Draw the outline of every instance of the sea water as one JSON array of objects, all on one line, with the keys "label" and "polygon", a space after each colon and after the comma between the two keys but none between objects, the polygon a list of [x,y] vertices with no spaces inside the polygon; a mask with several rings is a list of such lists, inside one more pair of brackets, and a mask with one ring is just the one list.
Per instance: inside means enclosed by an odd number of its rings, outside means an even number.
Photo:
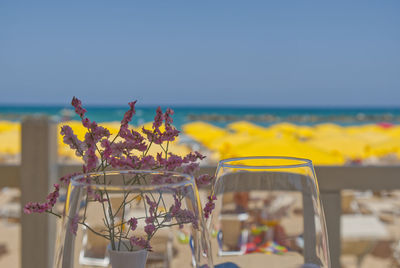
[{"label": "sea water", "polygon": [[[224,107],[196,106],[192,107],[176,106],[170,106],[174,111],[174,124],[179,130],[184,124],[195,121],[204,121],[222,127],[232,122],[239,121],[248,121],[263,126],[267,126],[281,122],[288,122],[305,125],[311,125],[329,122],[341,125],[355,125],[371,123],[379,123],[383,122],[396,124],[400,124],[400,108],[368,108],[364,107],[350,108],[320,108],[302,107],[298,108],[292,107],[234,107],[228,106]],[[79,120],[79,117],[73,112],[73,108],[66,106],[38,106],[4,105],[0,107],[0,120],[6,120],[17,121],[21,120],[24,116],[32,114],[45,114],[51,116],[60,121],[71,120]],[[105,122],[120,121],[129,106],[84,106],[88,110],[87,115],[91,120],[98,122]],[[157,107],[137,105],[136,108],[136,115],[133,117],[132,124],[137,125],[152,121]],[[162,107],[164,111],[168,107]]]}]

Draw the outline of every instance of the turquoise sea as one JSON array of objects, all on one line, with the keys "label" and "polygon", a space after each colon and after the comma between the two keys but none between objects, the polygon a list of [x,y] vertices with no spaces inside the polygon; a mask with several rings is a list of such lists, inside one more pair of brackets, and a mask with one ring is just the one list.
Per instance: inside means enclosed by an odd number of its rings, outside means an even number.
[{"label": "turquoise sea", "polygon": [[[175,111],[174,118],[175,125],[179,128],[186,123],[196,121],[205,121],[219,126],[223,126],[235,121],[244,120],[265,126],[281,122],[289,122],[298,124],[309,125],[328,122],[336,123],[342,125],[356,125],[370,123],[377,123],[384,122],[396,124],[400,124],[400,108],[365,108],[361,107],[353,108],[307,108],[303,107],[299,108],[275,107],[205,107],[198,106],[194,107],[172,106],[171,108]],[[66,106],[19,106],[4,105],[0,107],[0,120],[6,120],[19,121],[25,116],[31,114],[44,114],[52,116],[57,120],[79,119],[70,107]],[[85,106],[88,111],[87,116],[92,120],[100,122],[120,121],[128,107]],[[156,107],[144,106],[136,106],[136,114],[132,120],[133,124],[138,125],[153,120]],[[166,107],[162,107],[164,111]]]}]

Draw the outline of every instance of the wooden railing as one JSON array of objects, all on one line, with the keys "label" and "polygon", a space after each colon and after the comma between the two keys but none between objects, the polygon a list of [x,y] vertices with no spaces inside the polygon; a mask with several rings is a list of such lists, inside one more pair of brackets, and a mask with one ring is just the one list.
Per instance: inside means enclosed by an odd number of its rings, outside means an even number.
[{"label": "wooden railing", "polygon": [[[26,117],[22,122],[21,135],[21,165],[0,165],[0,187],[17,187],[21,189],[21,208],[26,202],[43,200],[59,177],[69,173],[81,170],[81,165],[68,165],[57,162],[57,124],[46,117]],[[319,187],[324,208],[327,225],[332,268],[340,268],[340,254],[341,250],[340,229],[341,205],[341,191],[345,189],[362,190],[387,190],[400,189],[400,166],[315,166]],[[55,231],[56,225],[55,218],[48,215],[26,215],[21,212],[21,268],[39,267],[48,268],[53,267],[53,260],[55,244]],[[202,172],[214,173],[216,167],[203,167]]]}]

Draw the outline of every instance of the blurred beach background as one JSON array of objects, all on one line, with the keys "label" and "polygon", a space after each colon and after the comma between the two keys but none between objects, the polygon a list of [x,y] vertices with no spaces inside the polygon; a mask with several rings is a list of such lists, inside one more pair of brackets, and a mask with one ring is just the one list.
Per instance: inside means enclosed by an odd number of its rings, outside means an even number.
[{"label": "blurred beach background", "polygon": [[[208,158],[206,163],[215,165],[220,159],[244,156],[272,155],[279,156],[291,156],[311,159],[317,165],[331,165],[374,164],[387,165],[400,163],[400,108],[305,108],[290,108],[234,107],[203,107],[199,106],[189,107],[173,107],[174,113],[174,124],[181,132],[180,139],[174,143],[172,148],[178,155],[185,155],[191,150],[198,150],[206,154]],[[41,107],[37,106],[2,106],[0,110],[0,158],[2,162],[18,162],[20,154],[20,120],[28,115],[46,115],[59,122],[60,127],[64,124],[71,125],[79,138],[83,139],[85,130],[74,111],[68,106]],[[93,120],[110,129],[112,133],[116,134],[125,110],[124,106],[116,107],[88,106],[88,116]],[[131,125],[140,130],[144,126],[151,124],[157,107],[139,107]],[[60,134],[59,139],[59,156],[61,161],[79,161],[71,149],[63,143]]]},{"label": "blurred beach background", "polygon": [[[312,1],[306,3],[294,1],[270,3],[259,1],[252,2],[226,1],[136,3],[132,2],[116,3],[97,1],[58,3],[50,1],[0,1],[0,165],[18,165],[21,160],[21,122],[28,116],[47,115],[60,126],[68,123],[81,139],[85,131],[69,103],[73,96],[80,98],[88,112],[88,117],[116,133],[129,101],[138,100],[132,127],[139,129],[152,121],[158,106],[174,109],[174,124],[182,133],[170,150],[181,156],[195,149],[208,156],[203,165],[214,166],[222,158],[260,155],[301,157],[311,159],[316,166],[400,166],[400,3],[396,1],[336,1],[331,3]],[[398,189],[391,191],[342,191],[342,210],[344,214],[373,214],[389,230],[390,240],[375,240],[356,253],[343,242],[342,268],[356,268],[358,258],[363,258],[362,267],[400,267],[400,195]],[[19,188],[0,188],[0,267],[20,267],[20,224],[21,210]],[[58,136],[58,162],[63,163],[80,163],[76,157]]]}]

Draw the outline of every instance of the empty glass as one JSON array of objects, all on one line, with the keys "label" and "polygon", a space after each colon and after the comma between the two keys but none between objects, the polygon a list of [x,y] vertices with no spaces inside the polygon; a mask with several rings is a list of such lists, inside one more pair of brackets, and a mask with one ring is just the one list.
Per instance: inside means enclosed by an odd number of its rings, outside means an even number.
[{"label": "empty glass", "polygon": [[211,243],[213,250],[213,259],[215,265],[226,262],[231,262],[233,267],[330,267],[329,253],[326,228],[323,210],[319,195],[318,184],[311,160],[286,157],[245,157],[221,160],[218,165],[213,192],[217,198],[215,208],[207,224],[211,235]]}]

